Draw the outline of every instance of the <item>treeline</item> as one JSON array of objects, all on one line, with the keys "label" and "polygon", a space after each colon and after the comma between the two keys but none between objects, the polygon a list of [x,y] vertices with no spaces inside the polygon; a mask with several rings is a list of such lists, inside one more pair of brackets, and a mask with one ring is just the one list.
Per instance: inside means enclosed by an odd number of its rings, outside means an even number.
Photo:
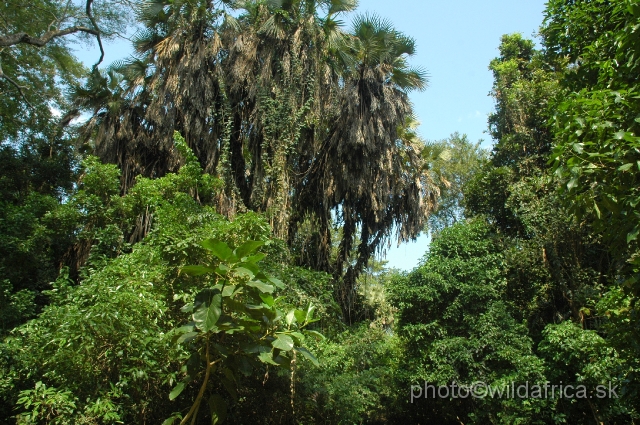
[{"label": "treeline", "polygon": [[[351,0],[235,1],[171,1],[128,3],[5,2],[0,9],[5,22],[0,39],[0,137],[0,235],[0,419],[21,424],[210,423],[515,423],[628,424],[638,420],[640,337],[636,303],[640,286],[639,257],[640,95],[638,87],[640,1],[548,1],[540,32],[541,48],[518,34],[502,36],[499,57],[490,63],[496,109],[487,122],[494,146],[490,154],[456,133],[446,140],[426,143],[418,136],[408,92],[426,88],[426,73],[409,65],[415,41],[375,15],[355,16],[348,31],[340,20],[357,7]],[[479,382],[495,388],[552,384],[575,388],[570,397],[411,397],[414,386],[470,386]],[[106,67],[83,68],[71,52],[74,41],[99,42],[123,33],[137,25],[134,58]],[[430,230],[434,239],[421,264],[409,274],[387,269],[375,257],[391,238],[406,241]]]}]

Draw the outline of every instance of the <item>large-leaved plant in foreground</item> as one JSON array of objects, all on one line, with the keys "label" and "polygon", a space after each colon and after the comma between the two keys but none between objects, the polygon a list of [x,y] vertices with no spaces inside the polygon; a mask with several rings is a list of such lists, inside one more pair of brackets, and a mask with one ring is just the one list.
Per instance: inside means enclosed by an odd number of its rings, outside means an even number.
[{"label": "large-leaved plant in foreground", "polygon": [[[192,381],[200,381],[200,387],[193,404],[188,412],[181,420],[180,424],[195,423],[203,399],[207,396],[212,423],[221,423],[225,418],[229,400],[236,402],[239,377],[250,375],[264,364],[277,367],[291,368],[293,387],[296,359],[298,353],[317,365],[319,361],[303,345],[306,335],[324,338],[318,332],[306,329],[307,325],[316,321],[313,317],[314,307],[310,304],[306,310],[292,309],[286,312],[278,308],[284,301],[273,296],[275,289],[285,287],[281,281],[263,272],[258,263],[266,256],[257,249],[270,242],[248,241],[234,249],[224,242],[208,238],[201,245],[214,256],[210,264],[185,266],[181,272],[194,276],[210,275],[209,284],[195,295],[194,300],[183,307],[182,312],[191,313],[191,322],[175,330],[177,343],[183,344],[190,354],[182,368],[185,377],[170,392],[170,400],[177,398]],[[171,425],[181,414],[176,414],[164,422]]]}]

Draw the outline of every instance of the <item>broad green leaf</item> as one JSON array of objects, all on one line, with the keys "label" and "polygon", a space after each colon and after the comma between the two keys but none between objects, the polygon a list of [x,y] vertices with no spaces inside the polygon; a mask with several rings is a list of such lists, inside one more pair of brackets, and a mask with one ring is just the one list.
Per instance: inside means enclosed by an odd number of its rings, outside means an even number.
[{"label": "broad green leaf", "polygon": [[194,307],[197,311],[203,304],[209,305],[212,299],[215,295],[220,293],[220,290],[216,288],[205,288],[198,293],[195,298],[194,303]]},{"label": "broad green leaf", "polygon": [[273,358],[272,352],[268,351],[270,352],[261,352],[258,356],[259,359],[264,363],[270,364],[278,366],[279,364],[274,361]]},{"label": "broad green leaf", "polygon": [[249,342],[241,344],[241,348],[245,353],[250,354],[269,352],[271,352],[271,348],[254,342]]},{"label": "broad green leaf", "polygon": [[179,396],[183,390],[184,390],[185,386],[184,382],[179,382],[174,389],[170,392],[169,397],[170,400],[173,400]]},{"label": "broad green leaf", "polygon": [[177,344],[180,344],[192,341],[194,339],[198,336],[199,333],[197,332],[189,332],[180,336],[177,341]]},{"label": "broad green leaf", "polygon": [[222,296],[225,297],[230,297],[234,292],[237,287],[238,286],[232,285],[227,285],[223,288],[222,292]]},{"label": "broad green leaf", "polygon": [[286,315],[285,320],[288,326],[291,326],[296,319],[295,314],[295,310],[292,310]]},{"label": "broad green leaf", "polygon": [[618,168],[619,171],[628,171],[633,165],[633,163],[626,163]]},{"label": "broad green leaf", "polygon": [[215,270],[215,273],[222,277],[226,277],[228,273],[229,269],[230,271],[229,267],[224,264],[220,264]]},{"label": "broad green leaf", "polygon": [[194,276],[198,276],[214,272],[215,270],[209,267],[198,265],[188,265],[190,266],[186,266],[182,267],[181,271],[189,275]]},{"label": "broad green leaf", "polygon": [[263,253],[257,253],[257,254],[246,257],[246,262],[248,262],[254,264],[260,261],[265,258],[266,255]]},{"label": "broad green leaf", "polygon": [[220,381],[223,385],[228,394],[230,395],[234,403],[237,403],[238,399],[237,390],[237,385],[235,381],[230,379],[226,376],[224,376],[219,378]]},{"label": "broad green leaf", "polygon": [[208,239],[203,241],[201,245],[202,246],[209,251],[218,258],[223,261],[238,261],[233,252],[225,242],[220,241],[212,239]]},{"label": "broad green leaf", "polygon": [[287,352],[281,351],[278,355],[274,357],[273,361],[281,367],[288,368],[289,368],[291,364],[291,359],[288,355],[287,357]]},{"label": "broad green leaf", "polygon": [[273,292],[275,288],[271,285],[266,284],[260,281],[251,281],[246,284],[248,286],[257,288],[260,291],[264,293],[271,293]]},{"label": "broad green leaf", "polygon": [[241,276],[247,277],[249,279],[253,279],[255,275],[252,271],[244,267],[235,267],[233,270],[236,275]]},{"label": "broad green leaf", "polygon": [[315,366],[319,366],[319,363],[316,357],[304,347],[298,347],[294,349],[296,350],[295,351],[300,353],[306,358],[312,362]]},{"label": "broad green leaf", "polygon": [[316,337],[317,339],[322,340],[326,339],[324,335],[314,330],[304,330],[303,332],[306,334],[308,334]]},{"label": "broad green leaf", "polygon": [[307,310],[306,315],[306,320],[307,322],[312,320],[313,319],[313,315],[315,308],[315,306],[314,306],[310,303]]},{"label": "broad green leaf", "polygon": [[282,289],[283,288],[285,287],[284,283],[278,279],[272,276],[267,276],[267,279],[277,287]]},{"label": "broad green leaf", "polygon": [[232,370],[228,368],[224,368],[222,371],[223,373],[226,377],[228,379],[232,382],[235,383],[237,382],[235,375],[234,375]]},{"label": "broad green leaf", "polygon": [[271,307],[274,305],[275,301],[272,295],[264,293],[260,293],[259,295],[263,302],[270,307]]},{"label": "broad green leaf", "polygon": [[253,371],[253,367],[252,363],[245,357],[243,356],[239,358],[239,364],[237,364],[237,369],[240,373],[246,377],[252,376],[251,375]]},{"label": "broad green leaf", "polygon": [[260,269],[256,264],[249,262],[242,262],[237,265],[238,269],[240,267],[250,270],[254,275],[258,275],[261,274]]},{"label": "broad green leaf", "polygon": [[573,149],[576,153],[581,154],[583,153],[583,144],[581,143],[574,143],[573,145]]},{"label": "broad green leaf", "polygon": [[193,324],[189,324],[180,327],[175,330],[176,333],[184,333],[191,332],[194,330],[194,326]]},{"label": "broad green leaf", "polygon": [[226,358],[227,357],[231,354],[230,353],[229,347],[227,347],[223,345],[215,343],[212,343],[212,345],[218,352],[221,356]]},{"label": "broad green leaf", "polygon": [[294,314],[296,319],[299,324],[303,324],[304,323],[306,318],[306,314],[304,311],[300,310],[295,310]]},{"label": "broad green leaf", "polygon": [[199,328],[206,332],[213,330],[221,314],[221,302],[222,298],[221,294],[217,294],[212,297],[210,304],[204,304],[193,313],[193,318]]},{"label": "broad green leaf", "polygon": [[284,334],[277,334],[276,339],[272,342],[272,346],[283,351],[289,351],[294,348],[294,343],[292,338],[288,335]]},{"label": "broad green leaf", "polygon": [[186,367],[187,373],[189,377],[196,376],[200,371],[202,367],[200,355],[197,351],[193,351],[190,356],[186,363]]},{"label": "broad green leaf", "polygon": [[578,179],[577,177],[573,177],[567,184],[567,188],[570,190],[578,186]]},{"label": "broad green leaf", "polygon": [[255,252],[255,250],[264,245],[264,241],[248,241],[243,243],[240,247],[236,248],[235,253],[237,257],[241,259]]},{"label": "broad green leaf", "polygon": [[302,344],[305,338],[304,335],[299,332],[294,332],[296,331],[290,333],[290,334],[298,343],[300,345]]},{"label": "broad green leaf", "polygon": [[569,168],[573,168],[579,165],[580,161],[581,161],[580,158],[573,156],[567,160],[567,165]]}]

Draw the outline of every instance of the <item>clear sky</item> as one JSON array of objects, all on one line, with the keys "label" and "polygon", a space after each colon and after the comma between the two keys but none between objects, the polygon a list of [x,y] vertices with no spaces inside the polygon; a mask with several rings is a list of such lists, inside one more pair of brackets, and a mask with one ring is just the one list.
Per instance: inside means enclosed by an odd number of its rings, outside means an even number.
[{"label": "clear sky", "polygon": [[[527,37],[534,37],[543,19],[544,0],[444,0],[360,0],[358,12],[375,13],[390,20],[396,28],[416,40],[417,53],[411,60],[412,65],[424,67],[429,75],[430,85],[425,91],[411,94],[415,111],[421,124],[420,133],[425,140],[441,140],[456,132],[468,135],[471,141],[485,140],[485,147],[490,146],[489,136],[485,133],[487,116],[493,109],[493,101],[488,95],[492,85],[492,75],[488,68],[489,62],[498,55],[498,45],[503,34],[518,32]],[[406,270],[414,269],[428,248],[428,238],[423,235],[415,242],[396,247],[394,242],[387,253],[388,266]],[[131,50],[127,42],[105,44],[105,64],[126,57]],[[88,65],[94,64],[99,55],[95,49],[79,46],[78,55]],[[351,21],[348,16],[344,20],[348,27]]]}]

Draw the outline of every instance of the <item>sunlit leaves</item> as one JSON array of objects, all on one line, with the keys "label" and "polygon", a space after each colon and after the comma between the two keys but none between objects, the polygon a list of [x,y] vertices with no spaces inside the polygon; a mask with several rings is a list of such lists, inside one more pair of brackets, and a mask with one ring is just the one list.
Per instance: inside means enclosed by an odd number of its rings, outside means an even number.
[{"label": "sunlit leaves", "polygon": [[[269,365],[285,367],[291,364],[294,349],[317,366],[318,361],[309,351],[301,346],[305,338],[298,330],[315,321],[313,314],[315,307],[310,304],[306,310],[291,310],[285,314],[277,309],[278,301],[271,295],[277,287],[282,287],[283,283],[263,272],[258,263],[265,255],[256,251],[266,243],[259,241],[247,241],[234,250],[225,242],[215,239],[207,239],[200,245],[216,258],[210,266],[185,266],[182,271],[193,276],[209,275],[213,280],[208,288],[200,290],[195,297],[193,304],[182,310],[192,312],[193,323],[176,329],[177,342],[190,349],[192,353],[186,366],[187,372],[184,382],[189,382],[204,372],[206,376],[217,371],[223,372],[218,378],[232,400],[238,400],[236,374],[252,373],[246,367],[253,359]],[[216,393],[209,401],[213,424],[224,420],[227,407],[224,397]],[[176,398],[184,388],[184,383],[179,383],[171,393],[170,399]],[[201,390],[194,403],[195,412],[199,409],[202,396]],[[285,331],[277,331],[284,318]],[[204,352],[204,370],[200,363]],[[203,389],[209,386],[208,382],[202,382]],[[217,365],[220,361],[225,366],[220,369]],[[309,331],[320,337],[316,331]]]},{"label": "sunlit leaves", "polygon": [[246,284],[247,286],[256,288],[260,291],[264,293],[271,293],[274,291],[274,287],[270,285],[264,283],[260,281],[251,281]]},{"label": "sunlit leaves", "polygon": [[213,269],[208,267],[196,265],[192,266],[184,266],[182,269],[183,272],[192,276],[198,276],[206,274],[211,273],[215,270]]},{"label": "sunlit leaves", "polygon": [[316,357],[309,351],[305,348],[303,347],[297,347],[296,349],[295,347],[295,351],[300,353],[306,358],[312,362],[315,366],[319,366],[319,363]]},{"label": "sunlit leaves", "polygon": [[175,399],[181,394],[185,387],[185,383],[183,382],[179,382],[174,389],[170,392],[169,397],[170,400],[174,400]]},{"label": "sunlit leaves", "polygon": [[276,339],[272,342],[272,346],[275,348],[285,351],[289,351],[294,348],[294,344],[293,339],[289,336],[285,334],[277,334]]},{"label": "sunlit leaves", "polygon": [[222,261],[237,261],[237,258],[227,244],[221,241],[209,239],[202,242],[202,246]]}]

